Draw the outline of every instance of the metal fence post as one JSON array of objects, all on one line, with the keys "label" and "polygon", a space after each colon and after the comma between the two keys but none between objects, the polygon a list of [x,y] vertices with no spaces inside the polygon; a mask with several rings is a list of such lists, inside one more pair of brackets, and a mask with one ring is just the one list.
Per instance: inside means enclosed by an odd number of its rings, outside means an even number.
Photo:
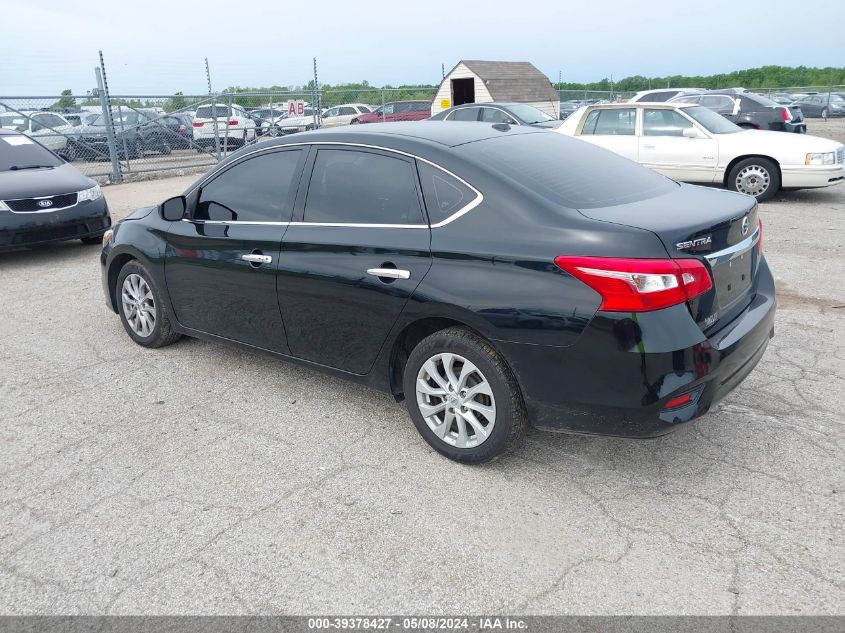
[{"label": "metal fence post", "polygon": [[104,86],[101,70],[98,66],[95,71],[98,88],[100,103],[102,111],[102,115],[106,124],[106,132],[110,158],[112,166],[111,182],[118,183],[122,181],[122,177],[120,169],[116,147],[113,125],[109,104],[109,99]]},{"label": "metal fence post", "polygon": [[[217,110],[217,98],[212,94],[211,101],[211,109],[214,131],[214,138],[216,158],[218,162],[221,160],[221,155],[218,118],[219,114]],[[227,123],[228,125],[228,118]]]},{"label": "metal fence post", "polygon": [[384,123],[385,118],[385,114],[384,110],[385,104],[385,92],[383,87],[381,90],[381,107],[382,119]]},{"label": "metal fence post", "polygon": [[223,143],[224,147],[224,153],[228,153],[229,126],[230,119],[232,121],[232,97],[231,93],[228,93],[227,98],[227,104],[226,123],[224,127],[225,131],[225,135]]}]

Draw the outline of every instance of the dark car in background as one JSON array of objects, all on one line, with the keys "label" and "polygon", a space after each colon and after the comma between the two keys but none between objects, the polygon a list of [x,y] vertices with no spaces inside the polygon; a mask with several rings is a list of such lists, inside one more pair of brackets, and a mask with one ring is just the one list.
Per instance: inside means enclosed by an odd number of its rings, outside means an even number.
[{"label": "dark car in background", "polygon": [[[123,107],[113,109],[112,116],[114,127],[116,150],[119,158],[123,160],[130,158],[142,158],[146,152],[154,152],[168,155],[173,147],[168,139],[172,135],[168,127],[158,121],[160,115],[154,111]],[[109,156],[106,118],[101,114],[90,124],[81,128],[75,143],[75,156],[84,160],[107,160]]]},{"label": "dark car in background", "polygon": [[792,105],[801,109],[805,116],[813,118],[824,118],[845,116],[845,94],[841,93],[820,94],[808,95],[796,100]]},{"label": "dark car in background", "polygon": [[677,183],[600,147],[529,126],[407,123],[338,127],[272,140],[235,152],[179,196],[134,213],[105,235],[100,259],[104,297],[132,340],[145,347],[168,346],[183,335],[236,343],[382,389],[406,401],[412,421],[428,444],[447,457],[467,463],[491,460],[515,443],[529,422],[546,429],[647,438],[669,432],[703,414],[741,383],[761,358],[773,333],[776,289],[763,253],[756,201],[750,196]]},{"label": "dark car in background", "polygon": [[806,126],[801,109],[794,106],[781,105],[764,96],[738,89],[731,89],[722,91],[710,91],[699,94],[681,96],[668,100],[672,103],[690,103],[700,105],[718,113],[742,128],[749,129],[806,133]]},{"label": "dark car in background", "polygon": [[184,149],[192,146],[193,134],[192,117],[186,114],[174,113],[175,114],[159,115],[154,121],[154,123],[164,129],[160,130],[169,146],[174,149]]},{"label": "dark car in background", "polygon": [[490,103],[476,103],[466,104],[447,109],[433,116],[428,120],[435,121],[470,122],[499,123],[511,125],[524,125],[548,128],[554,128],[560,126],[560,120],[554,118],[535,107],[527,104],[507,102],[492,102]]},{"label": "dark car in background", "polygon": [[105,230],[111,226],[111,219],[106,201],[97,183],[85,176],[71,165],[33,139],[13,131],[0,129],[0,248],[11,248],[64,240],[80,239],[85,243],[100,243]]},{"label": "dark car in background", "polygon": [[409,101],[398,101],[385,104],[368,113],[361,114],[352,119],[351,124],[375,123],[409,121],[418,121],[426,119],[431,116],[431,105],[430,101],[413,100]]}]

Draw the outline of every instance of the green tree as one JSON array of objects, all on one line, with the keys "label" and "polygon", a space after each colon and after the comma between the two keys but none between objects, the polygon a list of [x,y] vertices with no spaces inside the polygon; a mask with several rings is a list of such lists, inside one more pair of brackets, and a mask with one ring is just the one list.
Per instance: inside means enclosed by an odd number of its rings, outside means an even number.
[{"label": "green tree", "polygon": [[66,89],[61,92],[61,97],[58,101],[54,103],[52,107],[57,109],[74,108],[76,107],[76,101],[72,94],[72,90]]}]

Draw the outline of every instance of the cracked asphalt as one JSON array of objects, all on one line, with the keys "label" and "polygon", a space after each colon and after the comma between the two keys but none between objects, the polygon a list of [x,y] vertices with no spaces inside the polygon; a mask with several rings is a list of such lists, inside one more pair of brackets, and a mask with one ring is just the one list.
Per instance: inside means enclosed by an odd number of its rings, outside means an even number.
[{"label": "cracked asphalt", "polygon": [[[518,450],[483,468],[457,465],[435,454],[418,436],[402,405],[378,392],[230,346],[187,340],[160,351],[134,346],[100,295],[98,248],[70,243],[0,255],[0,614],[486,613],[567,614],[845,614],[843,379],[845,375],[845,185],[832,189],[791,193],[762,206],[765,249],[778,283],[779,303],[775,338],[755,372],[707,417],[667,437],[638,441],[530,432]],[[109,187],[104,190],[116,218],[183,190],[191,176]]]}]

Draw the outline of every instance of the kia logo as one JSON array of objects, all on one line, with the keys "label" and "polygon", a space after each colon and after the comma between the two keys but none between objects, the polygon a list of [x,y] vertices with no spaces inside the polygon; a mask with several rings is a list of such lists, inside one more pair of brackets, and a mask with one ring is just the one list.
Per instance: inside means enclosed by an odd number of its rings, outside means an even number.
[{"label": "kia logo", "polygon": [[37,202],[37,206],[43,208],[47,208],[52,206],[53,205],[53,201],[52,200],[44,199],[45,200],[40,200]]},{"label": "kia logo", "polygon": [[749,229],[749,221],[747,216],[743,218],[743,219],[741,227],[742,233],[743,236],[747,234]]}]

